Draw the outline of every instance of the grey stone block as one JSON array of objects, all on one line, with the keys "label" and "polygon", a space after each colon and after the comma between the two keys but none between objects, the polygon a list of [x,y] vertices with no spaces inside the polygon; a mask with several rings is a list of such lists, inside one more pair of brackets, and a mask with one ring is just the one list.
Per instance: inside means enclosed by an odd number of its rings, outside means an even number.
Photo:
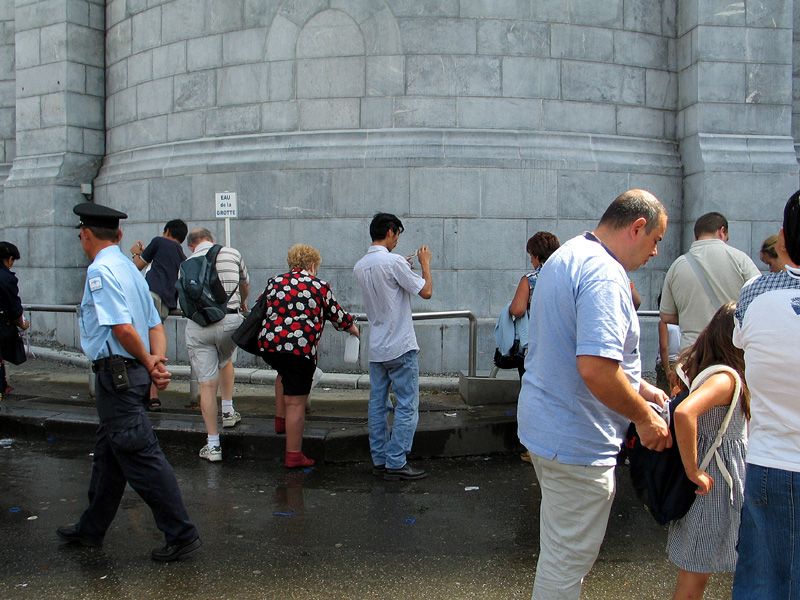
[{"label": "grey stone block", "polygon": [[132,36],[131,20],[124,20],[109,29],[106,35],[106,60],[108,64],[112,64],[127,57],[131,54]]},{"label": "grey stone block", "polygon": [[[64,89],[65,72],[64,63],[52,63],[26,69],[20,69],[16,71],[17,98],[22,98],[27,97],[60,91]],[[10,82],[12,92],[13,90],[13,82]]]},{"label": "grey stone block", "polygon": [[361,97],[365,94],[365,57],[343,57],[341,58],[322,58],[297,60],[297,98],[305,98]]},{"label": "grey stone block", "polygon": [[749,27],[780,28],[791,28],[793,24],[793,3],[787,0],[769,0],[764,2],[746,4],[746,23]]},{"label": "grey stone block", "polygon": [[301,27],[313,16],[327,8],[328,0],[308,0],[301,3],[284,3],[280,9],[279,14],[282,17]]},{"label": "grey stone block", "polygon": [[104,69],[89,66],[85,66],[86,81],[85,86],[85,90],[87,94],[101,97],[105,96],[105,73]]},{"label": "grey stone block", "polygon": [[296,44],[300,29],[298,26],[279,14],[274,19],[272,25],[269,29],[266,45],[266,56],[267,60],[275,61],[282,60],[294,60]]},{"label": "grey stone block", "polygon": [[239,200],[239,209],[243,215],[273,218],[286,218],[291,219],[333,216],[331,193],[331,175],[328,170],[312,170],[267,171],[242,173],[237,176],[237,188],[240,192]]},{"label": "grey stone block", "polygon": [[55,148],[66,149],[67,141],[66,129],[63,127],[53,127],[35,130],[21,131],[17,133],[17,141],[21,156],[28,156],[40,154],[51,154]]},{"label": "grey stone block", "polygon": [[244,23],[246,27],[251,27],[268,26],[271,24],[279,6],[282,4],[282,0],[244,0]]},{"label": "grey stone block", "polygon": [[[443,255],[447,256],[450,267],[460,270],[487,269],[497,269],[506,270],[508,266],[508,257],[519,256],[524,247],[526,230],[524,221],[513,219],[475,219],[456,218],[444,220],[445,233]],[[485,245],[476,240],[492,240],[492,249],[488,252]],[[520,242],[524,245],[520,249]]]},{"label": "grey stone block", "polygon": [[790,130],[791,124],[791,114],[786,106],[749,104],[743,105],[717,104],[713,106],[702,105],[698,114],[698,123],[699,130],[709,133],[723,133],[762,135],[786,135]]},{"label": "grey stone block", "polygon": [[11,50],[16,52],[16,69],[23,69],[41,64],[40,53],[40,29],[30,29],[32,30],[18,32],[15,37],[16,41],[15,45]]},{"label": "grey stone block", "polygon": [[394,15],[398,17],[459,17],[459,0],[386,0],[386,3]]},{"label": "grey stone block", "polygon": [[269,87],[268,92],[270,100],[274,101],[294,99],[295,95],[295,61],[281,61],[269,63]]},{"label": "grey stone block", "polygon": [[[95,96],[91,96],[83,94],[67,93],[65,97],[66,112],[65,117],[66,124],[79,127],[84,127],[98,130],[104,128],[104,103],[103,98]],[[43,118],[46,111],[43,103]]]},{"label": "grey stone block", "polygon": [[228,65],[263,61],[265,56],[266,34],[266,29],[262,28],[258,28],[240,31],[235,31],[223,34],[222,39],[222,44],[223,64]]},{"label": "grey stone block", "polygon": [[376,3],[371,0],[330,0],[329,9],[342,11],[358,23],[362,23],[374,15],[375,13],[385,9],[385,3]]},{"label": "grey stone block", "polygon": [[148,198],[149,214],[149,220],[158,223],[164,223],[171,219],[182,218],[186,219],[191,214],[192,206],[192,182],[191,177],[166,177],[162,179],[151,179]]},{"label": "grey stone block", "polygon": [[359,25],[364,35],[366,47],[366,53],[369,55],[393,55],[403,53],[403,48],[400,36],[400,32],[395,18],[388,8],[384,8]]},{"label": "grey stone block", "polygon": [[142,53],[130,56],[127,60],[128,67],[127,82],[130,87],[143,82],[153,80],[153,52],[149,50]]},{"label": "grey stone block", "polygon": [[41,0],[37,2],[25,4],[17,1],[14,16],[16,26],[20,32],[28,29],[45,27],[57,23],[63,22],[66,17],[66,7],[63,0]]},{"label": "grey stone block", "polygon": [[742,102],[746,96],[747,83],[744,64],[738,63],[722,63],[702,62],[697,64],[698,82],[698,99],[702,102]]},{"label": "grey stone block", "polygon": [[664,137],[664,125],[663,112],[659,110],[644,108],[619,106],[617,109],[617,133],[621,135],[631,135],[635,136],[661,138]]},{"label": "grey stone block", "polygon": [[82,129],[83,139],[83,152],[86,154],[90,154],[98,156],[103,156],[105,153],[105,134],[104,130],[96,129]]},{"label": "grey stone block", "polygon": [[410,203],[411,213],[415,215],[448,216],[480,216],[480,174],[475,170],[449,169],[412,169],[410,173]]},{"label": "grey stone block", "polygon": [[[509,243],[510,254],[506,256],[506,263],[502,269],[495,270],[487,269],[464,269],[455,274],[455,295],[451,296],[445,310],[456,310],[468,307],[479,307],[480,316],[492,316],[496,318],[507,306],[511,301],[520,278],[530,270],[530,263],[526,258],[525,244],[527,240],[524,230],[518,229],[504,237]],[[438,281],[433,281],[436,288],[435,294],[439,293]],[[489,332],[489,337],[494,345],[493,333]],[[466,360],[465,354],[463,365],[459,367],[465,370]],[[463,341],[467,339],[467,331],[464,331]],[[458,321],[448,321],[457,327]]]},{"label": "grey stone block", "polygon": [[633,31],[637,31],[654,34],[658,35],[662,33],[662,23],[663,19],[662,10],[662,0],[640,0],[636,2],[628,2],[623,5],[623,19],[624,29]]},{"label": "grey stone block", "polygon": [[243,0],[218,0],[207,5],[208,14],[206,30],[211,33],[215,33],[240,29],[243,27],[244,19],[244,7]]},{"label": "grey stone block", "polygon": [[737,27],[718,27],[698,26],[693,40],[695,44],[695,55],[701,60],[762,63],[789,64],[792,58],[791,52],[792,46],[792,29],[761,29]]},{"label": "grey stone block", "polygon": [[65,71],[65,90],[73,92],[84,93],[86,92],[86,66],[69,60],[68,62],[64,63]]},{"label": "grey stone block", "polygon": [[602,27],[621,28],[623,23],[623,0],[610,0],[602,2],[594,2],[590,0],[579,0],[567,3],[563,0],[538,0],[532,3],[532,20],[547,22],[551,21],[558,22],[564,22]]},{"label": "grey stone block", "polygon": [[527,0],[461,0],[460,7],[460,15],[463,18],[496,19],[529,19],[531,16],[531,3]]},{"label": "grey stone block", "polygon": [[299,129],[306,130],[349,129],[359,128],[359,115],[360,103],[358,98],[342,98],[338,99],[299,100]]},{"label": "grey stone block", "polygon": [[377,98],[361,98],[360,103],[360,127],[363,129],[378,129],[391,128],[393,124],[393,109],[394,103],[393,98],[379,97]]},{"label": "grey stone block", "polygon": [[165,78],[143,83],[137,87],[137,108],[139,118],[145,118],[157,115],[171,113],[173,106],[173,83],[172,78]]},{"label": "grey stone block", "polygon": [[561,84],[560,66],[558,61],[550,59],[514,57],[503,57],[502,62],[502,95],[506,97],[551,98],[558,98],[560,94]]},{"label": "grey stone block", "polygon": [[18,130],[36,129],[41,126],[40,103],[41,99],[40,95],[27,98],[21,98],[17,100],[16,107],[16,126]]},{"label": "grey stone block", "polygon": [[259,106],[244,106],[220,108],[209,110],[206,115],[206,133],[209,135],[219,135],[239,133],[249,133],[259,130],[260,113]]},{"label": "grey stone block", "polygon": [[360,56],[364,56],[365,46],[362,32],[351,16],[339,11],[326,11],[313,17],[302,29],[297,39],[296,54],[298,58],[314,58]]},{"label": "grey stone block", "polygon": [[193,0],[176,0],[162,5],[162,43],[168,43],[184,39],[188,39],[200,36],[204,31],[204,25],[205,11],[197,10],[197,3]]},{"label": "grey stone block", "polygon": [[781,104],[791,104],[792,94],[792,65],[756,65],[747,65],[747,86],[746,101],[754,103]]},{"label": "grey stone block", "polygon": [[542,122],[542,101],[538,99],[526,99],[512,98],[508,99],[496,98],[459,98],[457,102],[457,110],[458,126],[466,128],[517,129],[540,129]]},{"label": "grey stone block", "polygon": [[[177,112],[168,115],[167,126],[167,140],[174,141],[195,139],[203,137],[205,129],[205,118],[204,111],[200,110],[195,111]],[[177,97],[176,99],[176,109],[177,107]]]},{"label": "grey stone block", "polygon": [[199,108],[215,106],[215,71],[203,71],[181,75],[177,75],[173,78],[174,88],[174,104],[176,110],[189,110]]},{"label": "grey stone block", "polygon": [[106,71],[107,75],[106,80],[107,94],[113,94],[127,87],[127,59],[112,64]]},{"label": "grey stone block", "polygon": [[[551,25],[526,21],[488,20],[478,22],[477,37],[477,50],[479,54],[537,56],[549,57],[551,44]],[[553,44],[557,37],[553,36]]]},{"label": "grey stone block", "polygon": [[334,169],[333,174],[333,204],[338,215],[349,217],[353,216],[370,217],[380,210],[397,214],[406,214],[410,213],[409,196],[409,173],[407,169],[360,168],[358,169]]},{"label": "grey stone block", "polygon": [[251,64],[228,67],[217,70],[216,102],[218,106],[253,103],[262,102],[267,99],[267,90],[269,71],[269,65],[264,63]]},{"label": "grey stone block", "polygon": [[186,72],[187,68],[186,49],[186,42],[182,41],[153,49],[153,78],[159,78]]},{"label": "grey stone block", "polygon": [[561,68],[561,81],[563,98],[569,100],[607,102],[630,104],[644,104],[645,96],[645,69],[595,63],[579,62],[564,62]]},{"label": "grey stone block", "polygon": [[[629,181],[629,175],[624,173],[561,172],[558,178],[558,218],[597,220],[606,206],[621,193],[630,188]],[[602,207],[598,213],[598,206]]]},{"label": "grey stone block", "polygon": [[113,124],[117,125],[135,120],[137,115],[137,109],[136,88],[127,88],[112,96],[114,109],[113,114]]},{"label": "grey stone block", "polygon": [[551,54],[553,58],[565,58],[585,60],[594,60],[606,62],[612,62],[614,57],[614,39],[612,30],[590,27],[585,27],[556,23],[550,25],[552,33],[551,37],[552,43]]},{"label": "grey stone block", "polygon": [[67,56],[67,23],[57,23],[38,30],[40,35],[40,49],[39,54],[41,63],[43,64],[66,60]]},{"label": "grey stone block", "polygon": [[670,67],[668,39],[661,36],[634,32],[614,31],[614,62],[618,64],[666,69]]},{"label": "grey stone block", "polygon": [[106,7],[105,16],[108,26],[111,27],[115,25],[127,17],[126,4],[126,0],[108,0]]},{"label": "grey stone block", "polygon": [[366,95],[371,96],[389,96],[402,95],[405,90],[405,56],[366,56]]},{"label": "grey stone block", "polygon": [[532,170],[524,169],[486,169],[482,171],[481,206],[481,216],[486,217],[499,218],[535,219],[552,218],[557,216],[556,175],[555,171],[539,169]]},{"label": "grey stone block", "polygon": [[146,119],[139,119],[131,123],[122,126],[126,131],[125,147],[137,147],[146,146],[166,141],[167,120],[165,116],[158,116]]},{"label": "grey stone block", "polygon": [[409,95],[432,96],[497,96],[500,91],[500,60],[492,57],[442,56],[408,56],[406,63],[407,90]]},{"label": "grey stone block", "polygon": [[193,71],[217,67],[222,65],[222,35],[217,35],[192,39],[187,41],[187,67],[189,71]]},{"label": "grey stone block", "polygon": [[678,0],[662,0],[661,4],[662,22],[662,34],[673,38],[677,38],[677,22]]},{"label": "grey stone block", "polygon": [[132,17],[132,52],[135,53],[159,46],[161,42],[161,20],[162,10],[160,6],[138,13]]},{"label": "grey stone block", "polygon": [[395,99],[394,118],[394,127],[452,127],[456,125],[456,99],[439,99],[403,97]]},{"label": "grey stone block", "polygon": [[648,107],[674,110],[677,108],[678,82],[678,77],[674,72],[651,69],[647,69],[645,76],[645,84],[646,90],[645,103]]},{"label": "grey stone block", "polygon": [[13,138],[15,131],[15,108],[0,108],[0,139],[9,138]]},{"label": "grey stone block", "polygon": [[262,104],[261,109],[262,111],[261,124],[262,131],[268,132],[277,131],[293,131],[298,128],[299,118],[299,109],[296,101],[290,101],[286,102],[267,102]]},{"label": "grey stone block", "polygon": [[95,29],[101,30],[105,30],[105,13],[103,5],[94,4],[90,4],[88,12],[88,26]]},{"label": "grey stone block", "polygon": [[418,19],[400,18],[398,24],[403,46],[408,54],[475,54],[477,49],[476,34],[476,22],[454,19],[440,18]]}]

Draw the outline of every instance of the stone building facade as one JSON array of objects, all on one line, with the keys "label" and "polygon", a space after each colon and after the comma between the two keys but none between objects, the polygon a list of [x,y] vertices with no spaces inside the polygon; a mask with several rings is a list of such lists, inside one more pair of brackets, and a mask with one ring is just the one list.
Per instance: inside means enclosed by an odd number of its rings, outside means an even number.
[{"label": "stone building facade", "polygon": [[[94,200],[128,212],[123,245],[157,235],[168,219],[179,217],[222,234],[222,223],[214,219],[214,192],[236,191],[239,216],[231,225],[231,243],[243,251],[257,291],[269,275],[283,269],[287,246],[300,241],[317,245],[323,256],[321,275],[329,280],[343,306],[363,310],[350,270],[369,244],[367,224],[376,210],[398,213],[406,225],[399,252],[427,243],[434,250],[434,297],[417,310],[469,309],[481,318],[481,363],[492,349],[491,326],[527,267],[525,240],[537,230],[552,230],[563,240],[593,226],[609,201],[628,187],[647,187],[666,204],[672,222],[658,256],[632,276],[648,307],[653,309],[667,266],[691,242],[691,224],[701,213],[720,209],[731,221],[731,243],[756,257],[762,239],[777,230],[783,201],[799,186],[795,139],[800,131],[800,92],[796,91],[800,6],[789,0],[169,0],[0,0],[0,238],[17,243],[23,256],[18,269],[27,302],[70,304],[80,300],[85,262],[75,236],[72,205],[83,200],[80,184],[93,183]],[[455,320],[419,325],[422,370],[450,373],[466,367],[466,325]],[[38,333],[74,346],[74,318],[37,315]],[[321,361],[323,368],[339,368],[342,340],[330,334]],[[183,359],[181,324],[175,322],[171,353]]]}]

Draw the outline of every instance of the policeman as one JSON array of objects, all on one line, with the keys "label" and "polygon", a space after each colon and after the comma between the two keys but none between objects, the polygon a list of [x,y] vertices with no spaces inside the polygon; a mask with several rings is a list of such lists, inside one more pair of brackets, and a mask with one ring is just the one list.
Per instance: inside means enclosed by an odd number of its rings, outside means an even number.
[{"label": "policeman", "polygon": [[79,237],[83,251],[92,262],[89,266],[79,315],[81,345],[95,372],[96,403],[100,424],[97,431],[89,493],[89,505],[76,524],[58,528],[57,533],[63,541],[89,546],[100,546],[117,510],[127,482],[144,500],[152,510],[157,526],[165,535],[166,545],[151,552],[152,560],[164,562],[182,559],[200,548],[201,542],[196,528],[188,517],[173,469],[164,456],[145,410],[151,382],[163,390],[169,384],[171,375],[164,366],[166,340],[159,316],[152,301],[147,284],[136,267],[121,251],[118,244],[122,236],[118,220],[127,218],[127,214],[93,203],[80,203],[72,209],[80,218]]}]

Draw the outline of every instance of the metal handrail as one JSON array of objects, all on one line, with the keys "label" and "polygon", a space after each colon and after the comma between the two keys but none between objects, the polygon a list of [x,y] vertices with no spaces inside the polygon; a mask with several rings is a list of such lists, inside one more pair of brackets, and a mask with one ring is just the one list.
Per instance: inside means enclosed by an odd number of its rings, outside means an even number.
[{"label": "metal handrail", "polygon": [[[468,370],[468,376],[475,377],[477,369],[477,319],[471,311],[465,310],[456,310],[454,311],[447,311],[412,313],[412,319],[416,321],[462,318],[469,319]],[[27,304],[26,304],[22,306],[26,311],[37,312],[77,313],[79,307],[74,305]],[[362,313],[354,313],[354,318],[360,322],[367,322],[367,316]],[[171,310],[170,316],[185,318],[179,310]]]}]

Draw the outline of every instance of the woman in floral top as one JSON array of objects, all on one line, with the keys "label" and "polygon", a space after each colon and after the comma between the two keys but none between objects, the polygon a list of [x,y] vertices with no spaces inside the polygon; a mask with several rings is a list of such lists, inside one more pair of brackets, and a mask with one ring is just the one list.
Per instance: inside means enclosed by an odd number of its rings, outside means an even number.
[{"label": "woman in floral top", "polygon": [[339,306],[328,284],[315,276],[322,260],[317,249],[304,244],[295,244],[289,250],[287,260],[290,271],[270,279],[264,292],[267,296],[265,317],[259,337],[259,347],[265,361],[279,373],[275,383],[276,410],[275,433],[286,433],[285,467],[304,467],[313,465],[314,461],[303,454],[301,449],[307,399],[310,391],[317,358],[317,346],[326,320],[331,321],[337,329],[358,336],[359,330],[354,323],[353,317]]}]

